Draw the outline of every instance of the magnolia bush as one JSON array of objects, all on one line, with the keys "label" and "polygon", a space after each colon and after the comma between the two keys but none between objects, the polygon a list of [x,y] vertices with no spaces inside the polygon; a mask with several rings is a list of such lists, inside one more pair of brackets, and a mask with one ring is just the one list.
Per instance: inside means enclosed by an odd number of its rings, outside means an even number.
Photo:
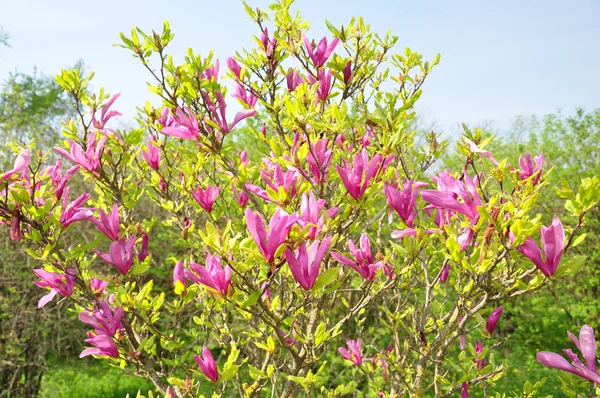
[{"label": "magnolia bush", "polygon": [[[35,143],[13,147],[18,154],[14,167],[1,176],[0,218],[38,264],[35,285],[47,290],[38,303],[39,308],[66,297],[87,332],[81,357],[91,355],[152,381],[160,395],[174,397],[338,396],[353,393],[380,397],[468,395],[470,388],[490,393],[506,369],[493,353],[504,340],[493,333],[507,301],[545,287],[563,274],[577,272],[586,258],[569,256],[569,249],[582,242],[583,217],[598,202],[600,184],[596,178],[584,180],[577,192],[564,185],[557,190],[572,218],[544,224],[535,209],[540,190],[549,189],[542,155],[523,154],[518,165],[496,160],[485,148],[487,141],[467,129],[458,148],[465,165],[460,171],[431,169],[446,146],[433,133],[421,138],[410,130],[422,85],[440,57],[428,62],[411,50],[393,53],[397,37],[376,35],[360,18],[338,28],[329,24],[330,37],[313,38],[306,21],[290,12],[291,0],[279,0],[266,11],[245,7],[257,27],[256,48],[239,52],[222,64],[210,54],[204,58],[190,50],[180,65],[167,52],[173,35],[166,23],[161,33],[133,30],[121,43],[149,71],[151,92],[163,101],[158,109],[149,103],[139,110],[139,128],[123,131],[111,128],[120,96],[89,92],[89,79],[75,70],[65,70],[56,79],[71,96],[77,117],[64,122],[64,140],[48,154],[35,149]],[[590,367],[593,333],[586,329],[580,346]],[[561,367],[597,383],[599,377],[576,364]],[[552,366],[557,356],[541,352],[541,361]],[[86,233],[72,233],[74,223],[87,225]],[[541,386],[526,384],[528,397]],[[159,276],[166,268],[173,282]],[[74,175],[85,181],[71,186]],[[256,127],[242,127],[246,118]]]}]

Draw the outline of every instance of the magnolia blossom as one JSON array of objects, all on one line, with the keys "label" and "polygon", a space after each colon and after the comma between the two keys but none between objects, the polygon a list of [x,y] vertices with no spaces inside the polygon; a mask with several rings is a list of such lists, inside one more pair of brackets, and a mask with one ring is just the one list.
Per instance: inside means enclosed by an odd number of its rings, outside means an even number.
[{"label": "magnolia blossom", "polygon": [[91,278],[90,281],[90,287],[94,294],[95,295],[99,297],[100,296],[101,296],[107,286],[108,286],[109,282],[101,279],[95,278]]},{"label": "magnolia blossom", "polygon": [[318,233],[324,225],[325,217],[330,218],[334,217],[337,213],[339,209],[336,207],[330,209],[324,212],[326,214],[321,214],[325,204],[325,200],[321,199],[317,200],[313,192],[311,190],[307,196],[306,192],[302,194],[301,206],[297,222],[302,229],[309,227],[307,238],[311,239],[315,239]]},{"label": "magnolia blossom", "polygon": [[215,362],[212,354],[210,350],[205,346],[202,351],[201,356],[195,355],[194,354],[194,358],[199,366],[202,372],[212,381],[216,383],[218,380],[219,375],[217,366]]},{"label": "magnolia blossom", "polygon": [[142,155],[145,160],[150,167],[154,170],[158,170],[160,163],[161,159],[160,150],[157,146],[156,140],[151,140],[147,145],[147,151],[142,150]]},{"label": "magnolia blossom", "polygon": [[239,204],[242,208],[246,206],[249,199],[249,196],[242,188],[239,192],[233,183],[232,182],[232,187],[233,195],[235,199]]},{"label": "magnolia blossom", "polygon": [[177,108],[175,114],[172,119],[172,121],[169,126],[164,126],[161,132],[164,134],[179,138],[185,139],[196,140],[199,136],[199,128],[198,121],[192,110],[186,106],[183,108]]},{"label": "magnolia blossom", "polygon": [[317,98],[321,101],[325,101],[329,95],[331,88],[332,70],[327,71],[320,69],[317,74],[318,80],[319,85],[317,89]]},{"label": "magnolia blossom", "polygon": [[296,90],[296,89],[300,84],[304,83],[304,80],[300,74],[294,70],[295,69],[290,68],[286,77],[286,80],[288,91],[292,92]]},{"label": "magnolia blossom", "polygon": [[205,189],[199,186],[196,190],[190,192],[199,205],[207,212],[212,212],[213,206],[222,187],[217,187],[209,186]]},{"label": "magnolia blossom", "polygon": [[241,79],[241,67],[238,62],[234,59],[230,57],[228,57],[226,62],[228,67],[235,76],[239,79]]},{"label": "magnolia blossom", "polygon": [[[554,215],[553,221],[550,227],[542,227],[540,232],[544,253],[544,259],[542,260],[541,252],[538,245],[532,237],[528,237],[523,244],[517,247],[518,250],[533,262],[542,273],[547,276],[553,276],[557,269],[564,250],[565,238],[564,230],[562,224],[558,218]],[[515,239],[511,231],[511,241]]]},{"label": "magnolia blossom", "polygon": [[307,163],[309,164],[309,168],[313,182],[319,184],[326,182],[333,155],[332,148],[328,148],[330,140],[328,139],[321,139],[310,144],[310,148],[306,158]]},{"label": "magnolia blossom", "polygon": [[295,215],[289,215],[280,209],[276,210],[269,223],[269,231],[267,232],[265,228],[264,223],[260,215],[248,208],[245,213],[245,217],[248,228],[261,253],[267,262],[273,262],[278,248],[284,243],[287,238],[289,231],[296,222],[297,218]]},{"label": "magnolia blossom", "polygon": [[336,168],[348,192],[354,199],[358,199],[362,197],[369,185],[372,178],[378,173],[382,166],[384,159],[382,154],[376,154],[370,161],[368,157],[367,150],[363,148],[362,152],[356,154],[352,165],[348,164],[344,159],[343,163],[343,167],[337,164]]},{"label": "magnolia blossom", "polygon": [[542,171],[544,162],[544,155],[542,151],[538,156],[535,156],[533,161],[530,152],[520,156],[519,161],[520,168],[519,172],[519,176],[521,180],[529,178],[533,176],[533,185],[537,184],[542,175]]},{"label": "magnolia blossom", "polygon": [[84,350],[80,355],[80,358],[91,355],[111,357],[115,358],[119,356],[119,352],[113,338],[115,337],[120,338],[124,330],[123,324],[120,322],[125,311],[121,308],[115,308],[114,310],[104,301],[100,300],[98,306],[92,311],[84,311],[79,314],[79,320],[93,327],[93,332],[88,332],[88,338],[84,341],[94,346]]},{"label": "magnolia blossom", "polygon": [[94,209],[81,207],[86,202],[90,199],[91,195],[87,193],[81,194],[78,198],[71,202],[69,202],[70,192],[70,187],[65,188],[65,194],[63,200],[60,222],[65,228],[71,224],[78,221],[87,220],[92,218]]},{"label": "magnolia blossom", "polygon": [[185,275],[185,271],[183,265],[183,261],[179,260],[174,268],[173,277],[174,284],[177,284],[179,281],[184,287],[187,286],[187,281]]},{"label": "magnolia blossom", "polygon": [[231,268],[227,264],[224,269],[221,264],[221,260],[219,256],[214,256],[208,253],[206,260],[206,265],[205,267],[193,262],[190,263],[190,270],[186,269],[184,273],[186,277],[195,283],[201,284],[218,293],[223,297],[227,296],[231,288]]},{"label": "magnolia blossom", "polygon": [[318,276],[322,260],[326,253],[331,242],[331,237],[327,237],[322,242],[318,241],[314,241],[307,247],[305,242],[302,243],[297,251],[293,252],[288,248],[286,249],[285,256],[291,272],[298,283],[306,290],[312,289]]},{"label": "magnolia blossom", "polygon": [[341,347],[338,348],[338,352],[345,358],[349,360],[353,363],[358,366],[362,365],[363,360],[362,353],[362,342],[360,338],[355,341],[353,340],[348,340],[347,345],[348,349]]},{"label": "magnolia blossom", "polygon": [[226,104],[223,96],[221,92],[217,90],[216,95],[217,103],[215,104],[205,92],[201,92],[203,98],[210,112],[210,120],[215,123],[223,134],[229,133],[234,127],[238,123],[243,120],[256,114],[256,109],[251,109],[243,110],[235,114],[233,122],[229,124],[226,119]]},{"label": "magnolia blossom", "polygon": [[133,263],[134,246],[137,239],[134,235],[128,239],[124,237],[116,241],[113,241],[109,249],[109,253],[107,254],[94,249],[93,252],[97,254],[101,259],[108,263],[117,267],[120,273],[124,275],[128,273]]},{"label": "magnolia blossom", "polygon": [[99,218],[92,218],[90,219],[98,228],[103,234],[113,241],[117,241],[119,238],[119,225],[120,225],[118,204],[115,203],[111,211],[108,215],[101,209],[99,212]]},{"label": "magnolia blossom", "polygon": [[7,171],[0,177],[0,181],[7,179],[13,175],[20,174],[25,177],[28,171],[28,168],[31,161],[31,150],[25,149],[18,155],[14,163],[13,169]]},{"label": "magnolia blossom", "polygon": [[352,63],[352,62],[353,61],[349,60],[346,65],[343,72],[344,83],[347,85],[350,84],[353,78]]},{"label": "magnolia blossom", "polygon": [[426,183],[409,181],[405,181],[401,191],[392,185],[387,183],[383,186],[387,201],[391,208],[395,210],[400,217],[406,224],[408,227],[412,227],[415,216],[415,208],[418,195],[418,189],[427,185]]},{"label": "magnolia blossom", "polygon": [[69,140],[70,153],[64,149],[59,147],[54,147],[54,150],[59,154],[70,161],[79,165],[89,172],[93,172],[101,167],[101,154],[107,138],[106,136],[102,136],[98,142],[96,142],[96,134],[90,134],[88,139],[86,152],[84,152],[80,144],[76,142]]},{"label": "magnolia blossom", "polygon": [[73,293],[75,281],[75,270],[71,269],[68,269],[66,274],[51,272],[41,269],[35,269],[33,272],[42,280],[33,282],[36,286],[44,288],[49,287],[51,288],[50,292],[41,298],[38,303],[38,308],[41,308],[49,302],[58,294],[68,297]]},{"label": "magnolia blossom", "polygon": [[348,247],[352,256],[353,256],[354,260],[335,252],[330,253],[333,257],[342,264],[350,266],[356,270],[364,279],[373,280],[378,269],[382,267],[385,264],[381,261],[374,263],[374,260],[371,251],[369,239],[366,233],[363,233],[360,238],[360,248],[357,248],[352,240],[348,240]]},{"label": "magnolia blossom", "polygon": [[571,373],[600,385],[600,376],[596,367],[597,343],[594,334],[594,329],[585,324],[580,330],[579,339],[569,331],[568,335],[582,355],[585,363],[580,360],[579,356],[570,349],[563,350],[564,352],[571,360],[571,364],[561,355],[551,352],[538,352],[535,357],[542,365],[565,371]]},{"label": "magnolia blossom", "polygon": [[251,93],[247,92],[240,84],[237,84],[235,88],[234,92],[231,97],[237,98],[239,100],[244,104],[250,108],[253,108],[256,104],[258,100],[256,96],[255,96]]},{"label": "magnolia blossom", "polygon": [[490,315],[488,318],[486,325],[486,329],[489,334],[493,334],[493,333],[498,322],[502,314],[503,308],[503,306],[500,306],[494,310]]},{"label": "magnolia blossom", "polygon": [[305,46],[307,52],[315,67],[319,68],[324,65],[336,47],[340,40],[337,38],[333,40],[328,44],[327,38],[323,37],[319,43],[315,45],[304,35],[303,39]]}]

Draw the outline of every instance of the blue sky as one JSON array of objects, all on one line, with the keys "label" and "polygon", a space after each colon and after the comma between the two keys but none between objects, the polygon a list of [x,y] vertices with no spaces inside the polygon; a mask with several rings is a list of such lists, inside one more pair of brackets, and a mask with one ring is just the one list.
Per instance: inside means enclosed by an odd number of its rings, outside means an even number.
[{"label": "blue sky", "polygon": [[[424,87],[424,93],[417,108],[441,129],[452,130],[461,122],[475,124],[487,121],[502,129],[518,114],[545,114],[560,108],[569,113],[578,105],[590,109],[600,107],[600,0],[544,1],[435,1],[371,0],[367,1],[313,0],[296,0],[294,7],[300,9],[304,18],[312,22],[310,37],[320,38],[327,33],[324,18],[338,26],[348,21],[352,15],[362,15],[375,31],[383,33],[389,30],[399,37],[399,52],[407,45],[430,59],[438,52],[442,55],[441,62]],[[144,30],[161,29],[163,20],[169,20],[176,37],[170,52],[179,61],[188,47],[203,55],[211,49],[223,60],[238,49],[254,45],[250,36],[258,31],[247,18],[240,0],[175,0],[171,1],[133,0],[86,2],[67,0],[0,0],[0,25],[10,32],[10,48],[0,48],[0,81],[14,71],[30,73],[36,65],[43,73],[55,74],[63,67],[83,58],[89,70],[95,71],[94,86],[123,94],[116,105],[126,119],[134,118],[136,105],[141,106],[150,96],[145,83],[149,78],[142,66],[126,50],[111,46],[119,41],[119,33],[138,25]],[[247,0],[250,5],[264,8],[269,1]]]}]

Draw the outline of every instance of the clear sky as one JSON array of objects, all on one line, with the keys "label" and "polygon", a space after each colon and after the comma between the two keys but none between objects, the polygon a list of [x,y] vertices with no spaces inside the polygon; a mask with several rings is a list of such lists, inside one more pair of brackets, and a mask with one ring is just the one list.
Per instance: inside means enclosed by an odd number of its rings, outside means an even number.
[{"label": "clear sky", "polygon": [[[446,131],[461,122],[474,123],[492,120],[499,128],[506,127],[517,114],[545,114],[560,108],[569,113],[579,105],[591,110],[600,107],[600,0],[528,0],[481,1],[327,0],[296,0],[294,7],[299,8],[304,18],[312,22],[311,35],[318,39],[326,33],[325,18],[337,26],[347,22],[352,15],[362,15],[375,31],[383,33],[389,30],[399,37],[399,51],[407,46],[431,59],[438,51],[442,55],[441,62],[424,87],[424,93],[417,108]],[[146,0],[107,0],[99,2],[66,0],[0,0],[0,23],[11,35],[10,48],[0,48],[0,81],[14,71],[30,73],[36,65],[42,73],[55,74],[63,67],[82,59],[89,69],[96,72],[94,87],[104,86],[111,93],[121,92],[122,96],[115,105],[128,120],[135,115],[135,105],[142,105],[150,96],[145,83],[149,78],[142,66],[126,50],[111,46],[119,41],[119,33],[138,26],[145,30],[161,30],[163,20],[169,20],[176,37],[170,52],[180,61],[188,46],[204,56],[211,49],[223,60],[237,49],[254,45],[250,36],[258,31],[247,18],[241,0],[176,0],[168,1]],[[263,7],[269,3],[264,0],[248,0],[249,5]]]}]

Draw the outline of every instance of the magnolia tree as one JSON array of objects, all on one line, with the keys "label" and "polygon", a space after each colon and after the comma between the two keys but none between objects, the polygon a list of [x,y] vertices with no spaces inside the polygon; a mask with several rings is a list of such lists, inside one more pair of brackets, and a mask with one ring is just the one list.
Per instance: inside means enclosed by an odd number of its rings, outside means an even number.
[{"label": "magnolia tree", "polygon": [[[393,53],[396,36],[379,37],[360,18],[338,28],[328,24],[332,36],[314,40],[305,21],[289,12],[291,1],[281,0],[264,11],[245,7],[257,27],[256,47],[226,59],[226,70],[210,53],[205,59],[189,50],[182,65],[167,54],[173,36],[167,23],[161,33],[146,34],[137,28],[121,40],[151,75],[150,90],[163,99],[160,109],[147,104],[139,113],[140,127],[126,132],[111,129],[118,97],[88,91],[90,76],[83,78],[77,70],[64,71],[56,79],[72,98],[77,117],[64,122],[65,141],[54,147],[55,164],[33,146],[19,149],[14,168],[1,175],[0,217],[10,228],[11,238],[23,242],[28,253],[38,261],[35,284],[48,291],[38,302],[39,308],[65,296],[72,304],[88,334],[81,357],[92,355],[152,381],[162,396],[338,396],[354,392],[382,397],[467,394],[471,388],[490,392],[506,369],[492,353],[504,341],[494,333],[505,301],[538,290],[565,273],[578,271],[586,259],[568,256],[569,249],[581,242],[584,217],[599,199],[598,179],[585,179],[577,193],[565,186],[558,190],[573,218],[544,225],[534,210],[539,191],[547,188],[542,156],[523,155],[518,166],[495,160],[478,133],[466,130],[458,150],[465,161],[462,170],[430,171],[445,146],[431,133],[420,147],[415,144],[415,133],[408,131],[422,84],[439,58],[427,63],[416,52]],[[577,358],[570,368],[550,353],[539,354],[542,360],[597,382],[588,329],[580,343],[589,369],[581,370]],[[243,119],[260,117],[259,129],[246,129],[253,147],[241,149],[234,130]],[[76,173],[86,179],[87,192],[73,192],[68,180]],[[155,283],[155,269],[169,269],[174,283]],[[71,233],[73,223],[87,224],[96,238]],[[237,101],[240,111],[228,116],[226,107]],[[539,387],[526,385],[527,395]]]}]

